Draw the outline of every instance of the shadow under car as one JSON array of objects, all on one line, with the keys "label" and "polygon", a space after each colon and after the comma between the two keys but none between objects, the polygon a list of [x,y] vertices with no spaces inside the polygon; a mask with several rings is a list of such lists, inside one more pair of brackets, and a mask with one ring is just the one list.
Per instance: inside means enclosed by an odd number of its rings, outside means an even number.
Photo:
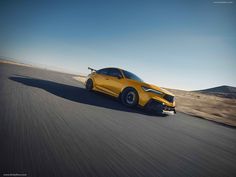
[{"label": "shadow under car", "polygon": [[102,107],[115,110],[130,112],[138,113],[148,115],[151,113],[147,113],[142,110],[142,109],[138,107],[134,108],[130,108],[126,107],[119,102],[118,99],[114,99],[114,98],[101,93],[95,92],[89,92],[84,88],[74,86],[47,80],[39,79],[26,76],[15,75],[8,78],[11,80],[28,86],[42,89],[50,93],[65,99],[75,102],[91,105]]}]

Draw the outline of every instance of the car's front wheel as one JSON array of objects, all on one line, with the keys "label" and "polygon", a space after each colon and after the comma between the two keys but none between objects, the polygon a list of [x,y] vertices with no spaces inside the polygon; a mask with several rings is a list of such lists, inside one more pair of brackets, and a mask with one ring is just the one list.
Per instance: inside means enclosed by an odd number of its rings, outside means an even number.
[{"label": "car's front wheel", "polygon": [[149,113],[153,113],[157,115],[163,115],[163,112],[164,108],[162,103],[152,100],[150,100],[145,107],[145,110]]},{"label": "car's front wheel", "polygon": [[133,107],[137,105],[138,103],[138,94],[136,90],[132,88],[127,88],[122,92],[121,96],[121,100],[123,104],[129,107]]},{"label": "car's front wheel", "polygon": [[89,92],[90,91],[93,89],[93,83],[92,79],[88,79],[86,83],[86,88]]}]

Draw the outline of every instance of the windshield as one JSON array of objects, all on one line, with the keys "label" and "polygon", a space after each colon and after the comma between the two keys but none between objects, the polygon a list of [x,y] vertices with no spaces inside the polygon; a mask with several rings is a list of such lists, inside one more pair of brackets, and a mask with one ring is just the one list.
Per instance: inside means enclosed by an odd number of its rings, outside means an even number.
[{"label": "windshield", "polygon": [[123,70],[124,76],[129,79],[135,80],[136,81],[143,82],[143,80],[134,74],[128,71]]}]

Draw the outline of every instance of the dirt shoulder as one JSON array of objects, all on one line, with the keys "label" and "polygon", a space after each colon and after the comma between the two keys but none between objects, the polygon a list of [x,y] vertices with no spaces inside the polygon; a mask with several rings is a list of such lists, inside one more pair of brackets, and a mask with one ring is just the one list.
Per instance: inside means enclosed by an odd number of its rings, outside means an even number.
[{"label": "dirt shoulder", "polygon": [[0,58],[0,63],[7,64],[11,64],[21,66],[30,67],[34,67],[32,66],[27,64],[14,62],[15,61],[1,60]]},{"label": "dirt shoulder", "polygon": [[219,96],[211,95],[200,93],[188,91],[179,90],[171,89],[167,89],[176,95],[176,104],[177,102],[176,110],[190,115],[210,120],[228,125],[235,126],[236,128],[236,99],[232,99],[220,97]]}]

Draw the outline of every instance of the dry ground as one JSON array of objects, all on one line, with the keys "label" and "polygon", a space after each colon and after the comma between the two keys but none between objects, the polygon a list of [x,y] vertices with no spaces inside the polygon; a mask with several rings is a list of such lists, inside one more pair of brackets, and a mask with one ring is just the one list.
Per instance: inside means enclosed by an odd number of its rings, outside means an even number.
[{"label": "dry ground", "polygon": [[175,94],[177,106],[176,107],[177,111],[181,112],[198,117],[199,117],[228,125],[236,126],[236,99],[232,99],[219,97],[217,96],[204,94],[202,93],[187,91],[171,89],[167,89],[170,91]]},{"label": "dry ground", "polygon": [[30,65],[22,63],[18,63],[13,61],[1,60],[0,58],[0,63],[9,64],[11,64],[20,66],[33,67]]}]

